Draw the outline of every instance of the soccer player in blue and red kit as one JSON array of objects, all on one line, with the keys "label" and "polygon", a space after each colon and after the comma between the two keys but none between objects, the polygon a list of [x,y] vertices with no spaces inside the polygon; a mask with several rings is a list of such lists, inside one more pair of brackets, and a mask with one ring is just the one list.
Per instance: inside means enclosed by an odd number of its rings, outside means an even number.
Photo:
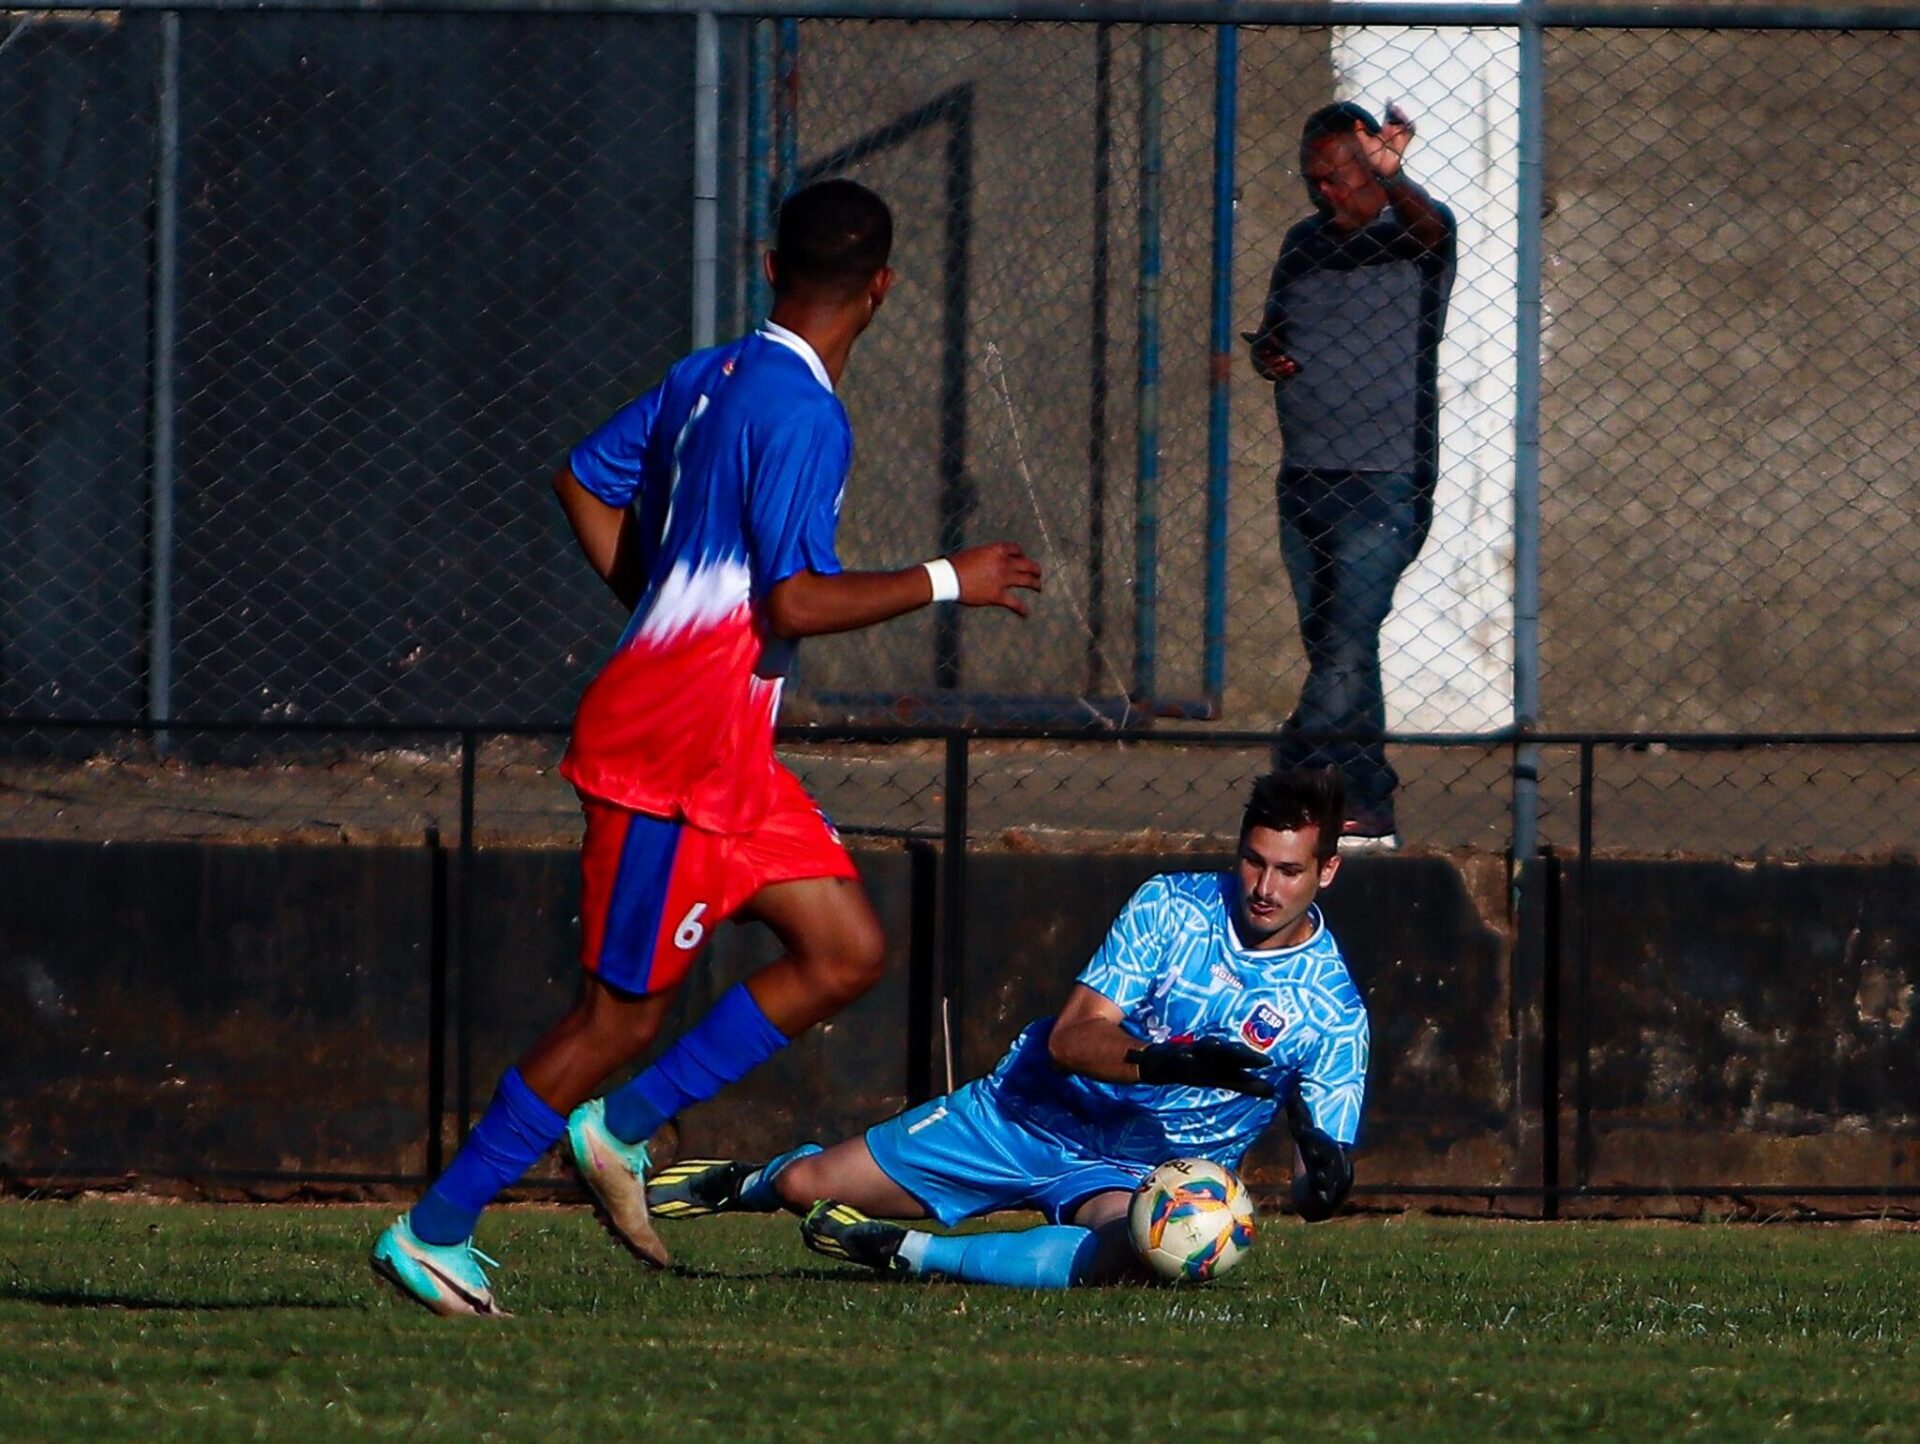
[{"label": "soccer player in blue and red kit", "polygon": [[[692,354],[575,448],[553,485],[586,559],[633,614],[613,655],[583,695],[562,771],[583,797],[582,984],[575,1004],[511,1069],[450,1167],[374,1247],[375,1268],[408,1296],[445,1315],[498,1313],[473,1232],[479,1212],[565,1133],[572,1157],[615,1233],[646,1262],[669,1260],[645,1207],[646,1141],[669,1116],[716,1093],[870,988],[882,968],[883,934],[840,839],[772,749],[781,684],[799,637],[865,627],[941,601],[1027,612],[1021,592],[1039,590],[1041,569],[1010,542],[991,543],[893,572],[843,572],[834,540],[853,445],[847,415],[834,390],[854,344],[889,294],[892,218],[882,199],[857,183],[836,178],[797,191],[782,204],[766,269],[775,296],[769,322],[748,337]],[[674,990],[720,921],[750,915],[772,927],[785,954],[727,993],[641,1075],[602,1099],[596,1092],[653,1041]]]},{"label": "soccer player in blue and red kit", "polygon": [[[891,1274],[1043,1288],[1150,1278],[1129,1245],[1126,1214],[1134,1189],[1155,1166],[1178,1157],[1199,1157],[1237,1168],[1250,1145],[1284,1113],[1296,1150],[1293,1205],[1310,1222],[1329,1217],[1349,1190],[1369,1055],[1368,1013],[1314,900],[1338,871],[1344,782],[1331,768],[1274,773],[1257,782],[1243,817],[1234,871],[1157,875],[1134,892],[1056,1017],[1029,1025],[991,1073],[825,1150],[808,1144],[762,1165],[693,1159],[662,1170],[649,1191],[658,1217],[689,1217],[730,1210],[803,1212],[802,1235],[809,1248]],[[932,1218],[946,1224],[1004,1209],[1038,1209],[1047,1225],[1009,1232],[938,1234],[881,1220]]]}]

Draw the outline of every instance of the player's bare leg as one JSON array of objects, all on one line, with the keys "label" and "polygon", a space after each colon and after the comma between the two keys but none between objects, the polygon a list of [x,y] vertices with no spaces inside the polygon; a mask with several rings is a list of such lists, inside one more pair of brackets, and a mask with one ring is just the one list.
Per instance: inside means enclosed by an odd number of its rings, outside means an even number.
[{"label": "player's bare leg", "polygon": [[582,974],[581,988],[571,1009],[532,1046],[519,1062],[519,1071],[533,1091],[557,1112],[566,1113],[594,1094],[616,1070],[632,1062],[656,1038],[673,995],[672,990],[641,996],[626,994],[607,986],[591,974]]},{"label": "player's bare leg", "polygon": [[889,1219],[925,1219],[925,1208],[882,1170],[873,1157],[863,1136],[837,1143],[826,1151],[795,1160],[776,1175],[771,1184],[784,1205],[804,1214],[817,1200],[830,1199],[845,1203],[866,1214]]},{"label": "player's bare leg", "polygon": [[[591,1099],[572,1111],[567,1133],[576,1164],[614,1234],[644,1261],[660,1265],[670,1256],[653,1225],[645,1141],[662,1122],[747,1074],[811,1025],[831,1015],[866,991],[881,973],[884,937],[863,890],[851,879],[818,878],[767,885],[740,912],[769,924],[787,948],[784,955],[726,994],[649,1069],[605,1099]],[[676,1167],[660,1198],[669,1216],[692,1216],[736,1205],[741,1176],[735,1165],[719,1169]],[[621,1008],[601,1009],[607,1021],[600,1032],[589,1018],[580,1023],[590,1036],[616,1042],[626,1021],[642,1032],[658,1018]]]},{"label": "player's bare leg", "polygon": [[786,954],[749,977],[745,985],[769,1021],[790,1039],[832,1016],[866,992],[879,980],[884,968],[884,933],[861,884],[847,878],[822,878],[772,884],[758,891],[742,911],[768,924],[785,946]]},{"label": "player's bare leg", "polygon": [[[587,974],[572,1007],[503,1078],[487,1110],[448,1169],[415,1207],[381,1234],[372,1257],[376,1270],[408,1296],[440,1314],[499,1315],[484,1265],[492,1263],[473,1246],[472,1230],[480,1209],[538,1158],[566,1128],[565,1112],[598,1089],[607,1076],[642,1052],[660,1028],[669,994],[640,997],[622,994]],[[653,1262],[665,1263],[667,1253],[653,1240]]]},{"label": "player's bare leg", "polygon": [[1150,1282],[1153,1276],[1139,1258],[1129,1237],[1128,1214],[1132,1193],[1120,1190],[1110,1190],[1091,1196],[1074,1211],[1073,1223],[1094,1233],[1098,1241],[1095,1252],[1085,1266],[1087,1276],[1077,1282],[1100,1284],[1128,1281]]},{"label": "player's bare leg", "polygon": [[645,1263],[664,1268],[671,1255],[651,1227],[645,1206],[644,1182],[647,1160],[644,1139],[637,1149],[607,1135],[598,1103],[583,1108],[614,1071],[630,1063],[653,1041],[663,1021],[674,990],[636,996],[611,987],[591,974],[584,974],[573,1008],[524,1055],[518,1067],[529,1087],[561,1115],[568,1115],[567,1135],[570,1155],[597,1205],[597,1214],[610,1231]]}]

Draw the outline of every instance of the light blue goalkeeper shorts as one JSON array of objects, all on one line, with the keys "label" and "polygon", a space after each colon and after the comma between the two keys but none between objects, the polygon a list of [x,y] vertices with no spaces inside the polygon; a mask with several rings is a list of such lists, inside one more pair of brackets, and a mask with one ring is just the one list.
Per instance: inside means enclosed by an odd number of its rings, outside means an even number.
[{"label": "light blue goalkeeper shorts", "polygon": [[978,1080],[948,1095],[921,1104],[869,1129],[864,1138],[880,1169],[945,1226],[985,1213],[1013,1209],[1038,1209],[1053,1223],[1068,1223],[1079,1206],[1095,1194],[1115,1189],[1131,1192],[1149,1171],[1149,1167],[1089,1156],[1053,1134],[1036,1130],[1001,1112]]}]

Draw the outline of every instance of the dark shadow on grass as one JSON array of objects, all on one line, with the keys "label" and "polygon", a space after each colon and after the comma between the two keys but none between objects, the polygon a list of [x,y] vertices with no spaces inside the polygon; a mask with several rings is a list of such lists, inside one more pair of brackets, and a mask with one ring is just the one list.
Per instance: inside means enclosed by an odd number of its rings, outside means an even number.
[{"label": "dark shadow on grass", "polygon": [[826,1282],[865,1282],[888,1284],[912,1282],[906,1278],[850,1268],[815,1267],[783,1269],[769,1268],[745,1271],[698,1267],[675,1263],[666,1271],[670,1276],[701,1280],[755,1282],[775,1281]]},{"label": "dark shadow on grass", "polygon": [[362,1304],[346,1300],[314,1300],[270,1296],[254,1299],[185,1300],[125,1294],[98,1293],[15,1285],[0,1285],[0,1301],[19,1301],[51,1308],[87,1308],[145,1312],[150,1311],[196,1312],[201,1311],[256,1311],[266,1309],[293,1309],[313,1311],[358,1310]]}]

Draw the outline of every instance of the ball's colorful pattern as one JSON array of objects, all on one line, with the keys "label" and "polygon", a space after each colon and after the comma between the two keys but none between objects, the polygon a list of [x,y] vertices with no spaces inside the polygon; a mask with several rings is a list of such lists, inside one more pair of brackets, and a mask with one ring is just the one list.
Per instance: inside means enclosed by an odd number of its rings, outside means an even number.
[{"label": "ball's colorful pattern", "polygon": [[1239,1261],[1254,1240],[1255,1228],[1250,1198],[1240,1180],[1225,1168],[1204,1160],[1178,1160],[1160,1166],[1142,1183],[1129,1210],[1129,1224],[1136,1249],[1155,1272],[1165,1278],[1201,1282],[1227,1271]]}]

